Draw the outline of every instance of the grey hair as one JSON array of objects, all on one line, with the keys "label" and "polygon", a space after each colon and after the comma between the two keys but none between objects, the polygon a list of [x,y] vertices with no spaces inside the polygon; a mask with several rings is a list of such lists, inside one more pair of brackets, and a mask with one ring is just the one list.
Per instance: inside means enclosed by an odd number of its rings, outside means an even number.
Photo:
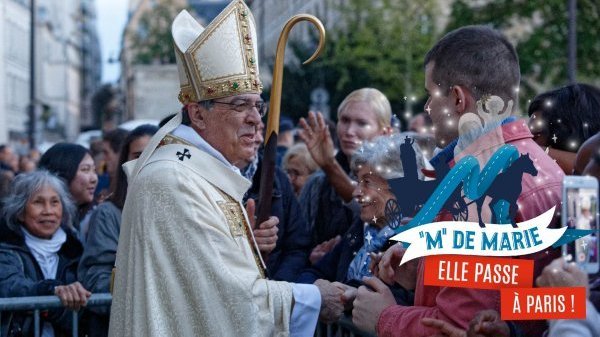
[{"label": "grey hair", "polygon": [[[364,143],[361,148],[354,152],[351,162],[351,167],[354,172],[358,171],[362,165],[367,165],[374,169],[378,175],[386,179],[400,178],[404,176],[404,171],[401,159],[401,147],[409,133],[396,133],[389,135],[385,135],[374,138],[372,141]],[[421,169],[425,168],[425,158],[420,148],[415,141],[412,145],[416,155],[417,169],[418,178],[423,179],[423,174]]]},{"label": "grey hair", "polygon": [[[183,106],[181,109],[182,113],[182,124],[188,126],[192,125],[191,124],[191,120],[188,113],[187,106]],[[210,111],[213,107],[214,106],[214,102],[211,98],[210,100],[206,100],[197,102],[197,104],[205,109]]]},{"label": "grey hair", "polygon": [[210,100],[206,100],[198,102],[198,104],[207,110],[211,110],[212,109],[214,105],[214,101],[212,99]]},{"label": "grey hair", "polygon": [[2,212],[2,217],[6,222],[9,228],[16,231],[22,224],[18,218],[24,213],[28,201],[38,192],[45,187],[50,187],[58,194],[63,210],[61,225],[67,227],[72,228],[72,222],[74,218],[75,210],[75,205],[65,184],[61,179],[45,170],[40,170],[29,173],[17,175],[11,184],[10,188],[10,192],[4,200],[4,206]]},{"label": "grey hair", "polygon": [[282,164],[284,168],[287,168],[289,162],[292,158],[297,157],[302,160],[308,170],[310,175],[319,168],[315,161],[314,161],[305,143],[298,143],[289,148],[284,156],[282,160]]}]

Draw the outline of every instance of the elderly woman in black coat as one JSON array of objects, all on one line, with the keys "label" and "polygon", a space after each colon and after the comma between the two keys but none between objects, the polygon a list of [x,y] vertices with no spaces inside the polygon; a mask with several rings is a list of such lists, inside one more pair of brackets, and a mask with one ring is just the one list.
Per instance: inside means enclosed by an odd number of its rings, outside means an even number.
[{"label": "elderly woman in black coat", "polygon": [[[41,332],[42,336],[61,336],[71,334],[71,314],[67,309],[78,310],[85,305],[91,293],[84,288],[77,280],[77,268],[79,259],[82,253],[82,246],[78,239],[73,235],[72,224],[74,205],[70,199],[68,190],[60,179],[46,171],[39,171],[26,174],[18,175],[12,183],[10,193],[5,200],[0,227],[0,297],[14,297],[55,295],[59,297],[65,308],[53,310],[42,316]],[[11,312],[9,319],[2,318],[2,335],[14,335],[33,336],[33,318],[23,313]]]}]

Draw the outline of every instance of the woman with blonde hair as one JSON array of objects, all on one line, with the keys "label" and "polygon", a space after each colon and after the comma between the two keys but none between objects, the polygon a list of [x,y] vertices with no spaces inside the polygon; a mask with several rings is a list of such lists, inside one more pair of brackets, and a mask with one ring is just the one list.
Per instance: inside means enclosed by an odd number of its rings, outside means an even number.
[{"label": "woman with blonde hair", "polygon": [[[300,195],[300,203],[304,209],[313,235],[313,247],[329,241],[346,232],[353,220],[359,216],[358,204],[352,201],[352,194],[354,187],[351,177],[350,160],[355,151],[359,150],[363,143],[378,136],[391,133],[391,123],[392,115],[391,106],[385,95],[379,90],[372,88],[362,88],[352,92],[343,100],[338,109],[338,121],[336,130],[341,150],[336,154],[331,137],[322,114],[309,112],[308,121],[304,119],[299,120],[301,128],[299,135],[306,144],[312,158],[321,169],[308,180]],[[311,257],[312,262],[324,254],[318,247]],[[324,247],[332,247],[325,243]]]}]

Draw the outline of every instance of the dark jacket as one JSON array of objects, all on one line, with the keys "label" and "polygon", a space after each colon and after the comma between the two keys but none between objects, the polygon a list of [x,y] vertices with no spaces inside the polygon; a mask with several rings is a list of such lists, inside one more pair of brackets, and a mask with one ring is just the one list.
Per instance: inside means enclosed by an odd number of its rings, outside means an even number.
[{"label": "dark jacket", "polygon": [[[345,203],[332,186],[324,172],[319,170],[310,177],[304,186],[299,197],[299,201],[308,222],[312,239],[311,248],[325,241],[344,234],[349,228],[351,224],[359,218],[360,212],[359,208],[354,200],[349,203]],[[347,174],[351,173],[348,161],[345,155],[341,151],[336,155],[336,159]]]},{"label": "dark jacket", "polygon": [[[63,228],[67,235],[66,241],[58,252],[59,259],[56,279],[45,280],[40,267],[25,242],[23,233],[19,230],[13,230],[4,223],[0,223],[0,297],[14,297],[54,295],[54,287],[61,285],[66,285],[77,281],[77,267],[82,251],[82,245],[71,230]],[[10,328],[7,320],[3,314],[2,323],[2,336],[5,336],[9,329],[14,333],[7,336],[34,336],[33,315],[22,312],[13,312]],[[63,308],[41,313],[41,322],[50,322],[53,326],[57,337],[71,335],[72,319],[72,312]],[[16,333],[20,328],[21,334]]]},{"label": "dark jacket", "polygon": [[332,282],[337,281],[345,284],[349,266],[355,255],[363,245],[364,240],[363,235],[363,222],[358,219],[341,238],[340,242],[328,253],[324,256],[312,266],[302,271],[296,282],[312,284],[318,279],[324,279]]},{"label": "dark jacket", "polygon": [[121,222],[121,211],[109,200],[98,205],[91,215],[87,241],[80,262],[78,271],[80,280],[83,286],[90,291],[94,293],[108,293],[110,290],[110,281],[115,261]]},{"label": "dark jacket", "polygon": [[[81,282],[84,287],[93,293],[108,293],[110,290],[110,285],[113,268],[115,264],[121,221],[121,210],[116,207],[111,201],[107,201],[98,205],[91,215],[89,225],[86,244],[79,265],[78,273]],[[95,306],[87,309],[87,322],[86,333],[88,337],[108,336],[110,306]]]},{"label": "dark jacket", "polygon": [[[271,211],[271,216],[275,216],[279,219],[278,230],[278,237],[276,245],[274,249],[269,255],[266,262],[269,278],[274,280],[289,281],[294,281],[302,270],[307,266],[308,260],[308,255],[311,241],[306,221],[294,193],[293,188],[286,175],[281,169],[276,168],[274,179],[274,184]],[[257,170],[253,177],[252,185],[246,195],[246,198],[254,198],[257,202],[260,184],[261,164],[259,161]]]},{"label": "dark jacket", "polygon": [[[328,253],[324,256],[314,265],[302,271],[296,282],[303,283],[312,284],[318,279],[323,279],[332,282],[336,281],[342,283],[355,287],[361,286],[362,282],[347,279],[348,269],[357,252],[361,249],[364,243],[364,223],[358,218],[343,236],[340,242]],[[393,294],[398,304],[407,305],[412,305],[414,300],[414,292],[406,290],[398,285],[389,287]]]}]

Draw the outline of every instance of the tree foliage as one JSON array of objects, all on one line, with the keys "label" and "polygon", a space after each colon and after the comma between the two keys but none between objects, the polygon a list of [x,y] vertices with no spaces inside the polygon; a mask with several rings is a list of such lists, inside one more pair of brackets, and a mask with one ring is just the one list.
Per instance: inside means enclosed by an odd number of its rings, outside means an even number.
[{"label": "tree foliage", "polygon": [[[453,5],[451,17],[447,31],[469,24],[489,24],[505,33],[516,47],[519,56],[522,76],[521,93],[522,108],[526,108],[527,102],[539,93],[568,83],[567,65],[568,61],[568,0],[540,0],[532,1],[510,0],[480,1],[456,0]],[[600,3],[596,0],[577,0],[577,81],[599,84],[600,72],[600,65],[597,61],[600,54]]]},{"label": "tree foliage", "polygon": [[170,28],[174,17],[184,8],[176,5],[172,0],[160,0],[149,10],[144,12],[140,17],[136,31],[130,32],[132,41],[133,59],[133,64],[173,64],[176,62],[173,47],[173,42]]},{"label": "tree foliage", "polygon": [[[282,111],[295,119],[306,115],[310,102],[310,91],[316,87],[323,86],[328,90],[333,119],[338,105],[351,91],[364,87],[373,87],[382,91],[391,102],[393,111],[402,116],[406,110],[411,110],[423,91],[424,75],[422,60],[425,54],[438,36],[435,27],[436,10],[435,1],[423,0],[418,2],[385,0],[375,2],[368,0],[347,0],[337,9],[341,15],[334,25],[324,22],[327,29],[327,37],[326,50],[319,60],[305,66],[290,65],[285,68],[283,90]],[[312,54],[316,42],[307,47],[297,40],[291,47],[296,59],[305,60]]]}]

